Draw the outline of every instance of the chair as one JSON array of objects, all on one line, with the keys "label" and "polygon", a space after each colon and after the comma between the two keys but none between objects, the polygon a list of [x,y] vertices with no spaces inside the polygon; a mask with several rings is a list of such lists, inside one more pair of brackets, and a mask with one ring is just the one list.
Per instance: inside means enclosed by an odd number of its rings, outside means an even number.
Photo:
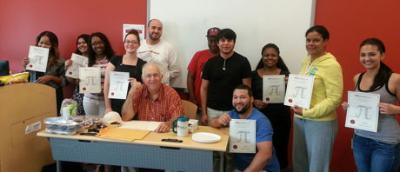
[{"label": "chair", "polygon": [[198,109],[197,105],[191,102],[186,100],[182,100],[183,110],[184,108],[184,113],[188,118],[193,119],[197,119],[197,107]]}]

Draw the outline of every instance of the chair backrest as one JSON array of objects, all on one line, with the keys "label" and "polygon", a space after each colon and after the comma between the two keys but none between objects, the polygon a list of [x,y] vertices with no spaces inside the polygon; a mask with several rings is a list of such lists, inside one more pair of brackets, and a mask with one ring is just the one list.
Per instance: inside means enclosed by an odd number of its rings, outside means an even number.
[{"label": "chair backrest", "polygon": [[191,102],[186,100],[182,100],[183,110],[184,108],[184,114],[191,119],[196,119],[197,113],[197,107],[198,109],[197,105]]}]

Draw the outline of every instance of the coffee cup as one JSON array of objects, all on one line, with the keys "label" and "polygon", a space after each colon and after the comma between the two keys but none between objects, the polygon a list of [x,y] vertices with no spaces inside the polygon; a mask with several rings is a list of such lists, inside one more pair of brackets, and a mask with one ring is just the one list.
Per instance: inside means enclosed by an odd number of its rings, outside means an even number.
[{"label": "coffee cup", "polygon": [[189,120],[190,119],[185,116],[181,116],[177,118],[173,123],[173,132],[177,134],[178,137],[184,137],[188,135],[189,131],[189,124],[188,122]]}]

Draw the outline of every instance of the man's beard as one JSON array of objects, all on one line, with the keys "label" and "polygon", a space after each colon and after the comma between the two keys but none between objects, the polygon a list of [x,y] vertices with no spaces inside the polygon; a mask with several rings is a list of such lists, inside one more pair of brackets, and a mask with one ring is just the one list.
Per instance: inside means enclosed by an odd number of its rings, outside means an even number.
[{"label": "man's beard", "polygon": [[239,111],[235,106],[234,109],[237,113],[242,114],[246,112],[250,107],[250,105],[248,104],[246,105]]},{"label": "man's beard", "polygon": [[[160,36],[153,36],[153,34],[150,34],[149,36],[151,40],[156,41],[160,39]],[[155,33],[155,35],[156,35],[156,34]]]}]

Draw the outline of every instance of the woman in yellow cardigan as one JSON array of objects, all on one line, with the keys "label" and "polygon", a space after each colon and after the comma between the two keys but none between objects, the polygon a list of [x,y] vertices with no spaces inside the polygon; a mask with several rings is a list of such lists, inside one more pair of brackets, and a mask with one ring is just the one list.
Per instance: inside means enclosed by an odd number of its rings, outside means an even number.
[{"label": "woman in yellow cardigan", "polygon": [[295,114],[294,121],[293,165],[294,171],[317,172],[328,172],[332,154],[332,150],[337,131],[336,109],[340,104],[342,96],[343,84],[342,70],[340,65],[332,54],[326,51],[329,38],[329,31],[323,26],[317,25],[308,29],[306,33],[306,47],[308,54],[302,64],[300,74],[310,76],[314,76],[314,82],[310,109],[304,109],[297,107],[292,108]]}]

